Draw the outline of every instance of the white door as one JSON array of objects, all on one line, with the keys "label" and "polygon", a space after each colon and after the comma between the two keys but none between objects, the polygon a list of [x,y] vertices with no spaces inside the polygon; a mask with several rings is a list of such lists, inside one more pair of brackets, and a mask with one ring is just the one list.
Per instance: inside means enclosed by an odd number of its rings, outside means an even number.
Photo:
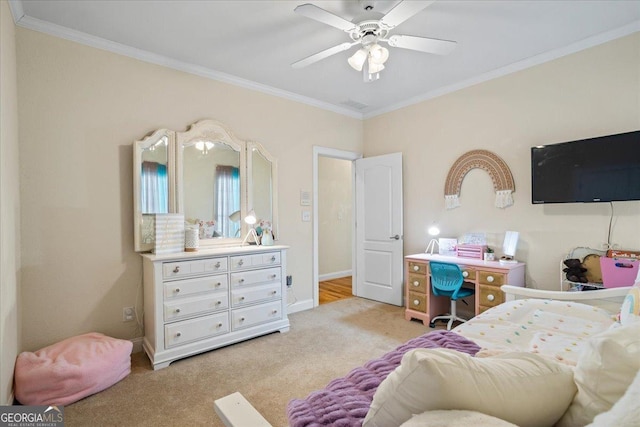
[{"label": "white door", "polygon": [[395,153],[386,155],[355,160],[356,181],[356,295],[362,297],[399,306],[403,306],[403,266],[402,153]]}]

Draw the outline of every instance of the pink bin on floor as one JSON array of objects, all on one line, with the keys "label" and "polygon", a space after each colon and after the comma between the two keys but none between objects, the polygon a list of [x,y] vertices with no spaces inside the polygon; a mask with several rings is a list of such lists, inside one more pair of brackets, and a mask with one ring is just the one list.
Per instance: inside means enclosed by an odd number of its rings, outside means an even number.
[{"label": "pink bin on floor", "polygon": [[626,258],[614,258],[600,257],[601,270],[602,274],[603,284],[605,288],[628,286],[633,286],[638,275],[640,262],[638,259]]}]

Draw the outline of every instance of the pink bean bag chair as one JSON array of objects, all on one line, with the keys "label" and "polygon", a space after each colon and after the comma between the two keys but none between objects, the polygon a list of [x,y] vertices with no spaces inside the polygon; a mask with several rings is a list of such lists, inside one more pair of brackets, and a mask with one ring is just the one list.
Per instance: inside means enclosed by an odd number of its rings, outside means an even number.
[{"label": "pink bean bag chair", "polygon": [[111,386],[127,376],[131,370],[131,355],[132,345],[131,341],[112,338],[99,333],[89,333],[67,339],[34,352],[23,352],[18,355],[15,367],[15,398],[24,405],[66,405],[103,390]]}]

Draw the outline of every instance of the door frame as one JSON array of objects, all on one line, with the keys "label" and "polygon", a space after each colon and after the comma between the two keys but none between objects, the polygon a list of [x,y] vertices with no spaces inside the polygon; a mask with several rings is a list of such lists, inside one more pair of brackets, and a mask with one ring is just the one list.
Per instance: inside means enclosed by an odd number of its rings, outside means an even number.
[{"label": "door frame", "polygon": [[[356,160],[363,158],[362,153],[348,151],[318,146],[313,146],[313,199],[312,203],[313,211],[312,217],[313,229],[313,289],[312,293],[313,301],[313,309],[319,305],[319,262],[318,258],[319,250],[319,237],[318,198],[318,160],[320,156],[351,161],[352,163]],[[352,215],[352,237],[351,241],[352,245],[352,290],[355,285],[356,273],[355,232],[356,214]],[[355,165],[352,165],[352,212],[356,213],[355,186]]]}]

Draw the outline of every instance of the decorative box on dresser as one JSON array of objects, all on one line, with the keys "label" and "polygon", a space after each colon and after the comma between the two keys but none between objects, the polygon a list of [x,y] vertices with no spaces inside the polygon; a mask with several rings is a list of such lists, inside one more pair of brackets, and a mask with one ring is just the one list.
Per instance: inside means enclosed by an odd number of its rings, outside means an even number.
[{"label": "decorative box on dresser", "polygon": [[506,284],[523,287],[525,283],[525,264],[520,262],[510,263],[502,263],[498,261],[486,261],[477,259],[422,253],[405,256],[405,297],[406,305],[405,316],[406,320],[417,319],[422,320],[425,325],[429,323],[433,317],[450,312],[450,300],[445,297],[434,296],[431,291],[429,261],[447,262],[459,265],[463,273],[464,280],[474,287],[475,291],[474,314],[478,314],[505,301],[504,294],[499,287]]},{"label": "decorative box on dresser", "polygon": [[166,367],[175,360],[276,331],[285,332],[289,330],[289,322],[286,311],[286,246],[251,246],[228,247],[163,255],[143,254],[144,294],[144,318],[145,336],[142,345],[155,370]]}]

